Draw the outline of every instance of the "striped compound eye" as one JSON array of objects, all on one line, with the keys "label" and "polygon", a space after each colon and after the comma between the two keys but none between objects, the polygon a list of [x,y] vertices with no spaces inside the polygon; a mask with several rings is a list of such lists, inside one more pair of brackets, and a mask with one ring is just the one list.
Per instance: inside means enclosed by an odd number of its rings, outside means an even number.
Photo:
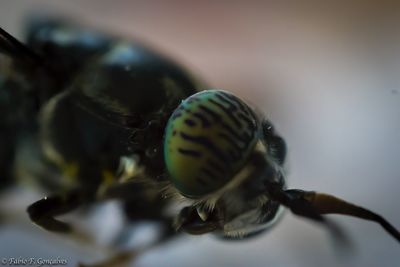
[{"label": "striped compound eye", "polygon": [[184,195],[188,197],[197,198],[213,192],[221,188],[229,182],[244,165],[250,153],[258,140],[258,121],[252,109],[240,99],[225,91],[217,90],[207,90],[195,94],[184,100],[171,116],[167,124],[164,142],[164,158],[170,178],[175,187]]}]

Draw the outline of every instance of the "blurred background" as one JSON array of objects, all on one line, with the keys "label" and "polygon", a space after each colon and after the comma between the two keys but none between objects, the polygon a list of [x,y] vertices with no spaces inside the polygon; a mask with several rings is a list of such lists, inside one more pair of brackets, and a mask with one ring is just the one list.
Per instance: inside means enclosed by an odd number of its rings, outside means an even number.
[{"label": "blurred background", "polygon": [[[0,5],[0,26],[23,40],[23,19],[34,11],[43,11],[68,17],[84,25],[130,38],[143,40],[179,61],[214,87],[229,90],[258,106],[275,125],[289,145],[288,170],[289,187],[328,192],[376,211],[400,228],[399,196],[400,180],[400,4],[392,1],[333,1],[264,1],[101,1],[1,0]],[[286,213],[282,221],[271,231],[255,239],[227,244],[210,236],[192,237],[187,236],[154,249],[140,256],[132,266],[280,266],[284,267],[297,266],[400,266],[399,245],[378,226],[372,223],[352,218],[333,216],[350,234],[356,249],[346,260],[334,252],[328,234],[320,227]],[[68,260],[68,266],[75,266],[78,261],[92,261],[96,256],[59,237],[54,237],[26,223],[24,227],[12,221],[0,229],[0,257],[64,258]],[[9,200],[3,200],[2,204],[9,208],[13,205],[24,207],[39,196],[10,196]],[[111,206],[104,209],[109,222],[103,220],[103,232],[114,231],[112,227],[118,212]]]}]

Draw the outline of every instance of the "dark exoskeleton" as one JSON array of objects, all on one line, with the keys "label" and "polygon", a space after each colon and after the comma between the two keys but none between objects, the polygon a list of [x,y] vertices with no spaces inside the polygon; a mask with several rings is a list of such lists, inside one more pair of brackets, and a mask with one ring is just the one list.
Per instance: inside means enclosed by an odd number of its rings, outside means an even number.
[{"label": "dark exoskeleton", "polygon": [[[192,234],[214,232],[231,239],[239,239],[257,234],[267,228],[259,226],[272,222],[277,215],[281,204],[296,214],[322,223],[339,232],[322,214],[333,213],[345,214],[379,222],[391,235],[400,240],[399,232],[379,215],[329,195],[298,190],[286,190],[285,180],[281,170],[285,161],[286,149],[285,143],[267,120],[260,119],[261,140],[266,149],[255,149],[246,160],[246,167],[250,172],[240,186],[232,190],[214,203],[212,208],[205,207],[203,202],[195,202],[184,208],[175,216],[164,212],[166,207],[173,204],[175,199],[163,193],[165,188],[171,187],[163,158],[163,138],[168,120],[181,102],[206,87],[172,61],[142,45],[79,28],[54,20],[36,20],[30,24],[26,44],[22,44],[4,30],[0,30],[0,50],[2,54],[0,68],[0,159],[1,185],[6,185],[23,176],[30,176],[52,194],[28,206],[29,216],[33,222],[50,231],[68,233],[74,230],[70,225],[54,217],[100,200],[117,199],[122,201],[128,218],[135,220],[152,220],[160,222],[166,227],[161,239],[174,235],[177,228]],[[233,235],[225,235],[228,223],[255,219],[255,228],[247,232],[234,231]],[[231,197],[240,195],[240,199],[233,199],[248,206],[235,213],[228,206]],[[264,197],[262,204],[254,201],[255,195]],[[252,215],[244,219],[240,216],[242,211]]]},{"label": "dark exoskeleton", "polygon": [[73,231],[68,224],[55,220],[54,216],[71,211],[82,205],[91,203],[99,199],[118,198],[123,200],[127,216],[133,219],[152,219],[167,223],[168,227],[172,227],[170,219],[161,212],[167,202],[162,198],[158,187],[126,183],[119,187],[116,179],[124,175],[126,165],[139,163],[143,170],[143,176],[154,178],[154,182],[165,180],[161,146],[164,128],[169,116],[181,101],[201,89],[201,85],[170,60],[139,44],[130,42],[77,28],[59,21],[49,20],[38,20],[30,24],[26,47],[2,29],[0,43],[1,52],[11,58],[2,57],[5,71],[0,74],[0,109],[2,116],[0,122],[1,149],[0,154],[1,184],[5,186],[21,175],[29,175],[53,194],[31,205],[27,210],[33,222],[48,230],[60,232]]}]

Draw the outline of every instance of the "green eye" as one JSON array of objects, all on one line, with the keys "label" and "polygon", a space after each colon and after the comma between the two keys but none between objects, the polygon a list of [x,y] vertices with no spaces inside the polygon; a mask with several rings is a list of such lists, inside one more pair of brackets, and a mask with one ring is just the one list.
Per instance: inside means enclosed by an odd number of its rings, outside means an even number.
[{"label": "green eye", "polygon": [[164,158],[170,178],[175,187],[185,196],[194,198],[203,196],[219,189],[231,180],[239,169],[243,167],[250,153],[258,140],[258,125],[256,117],[251,108],[238,98],[227,92],[219,90],[206,90],[191,96],[182,102],[172,115],[167,123],[164,142]]}]

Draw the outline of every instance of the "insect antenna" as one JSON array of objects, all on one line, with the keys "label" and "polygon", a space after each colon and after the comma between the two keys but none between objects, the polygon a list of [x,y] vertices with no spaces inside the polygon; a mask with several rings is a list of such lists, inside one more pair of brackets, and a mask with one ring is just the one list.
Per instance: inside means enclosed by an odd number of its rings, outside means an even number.
[{"label": "insect antenna", "polygon": [[289,208],[294,214],[311,219],[315,221],[325,223],[325,220],[322,214],[338,214],[347,215],[379,223],[387,232],[389,234],[399,242],[400,242],[400,232],[383,217],[371,211],[328,194],[311,191],[306,191],[294,189],[290,190],[273,190],[272,193],[273,198]]},{"label": "insect antenna", "polygon": [[322,193],[312,192],[304,192],[304,198],[310,202],[318,211],[321,214],[338,214],[347,215],[379,223],[389,234],[399,242],[400,242],[400,232],[383,217],[367,209],[348,202],[331,195],[326,194]]},{"label": "insect antenna", "polygon": [[352,247],[352,244],[346,233],[339,225],[323,216],[321,212],[307,199],[304,196],[305,191],[299,190],[284,190],[278,185],[271,183],[268,187],[268,194],[273,200],[277,201],[291,210],[295,215],[303,217],[309,219],[326,227],[329,231],[335,246],[337,248],[342,252],[351,251]]},{"label": "insect antenna", "polygon": [[6,31],[0,27],[0,53],[7,55],[16,60],[35,65],[42,65],[43,61],[41,57],[28,47],[19,41],[14,37]]}]

